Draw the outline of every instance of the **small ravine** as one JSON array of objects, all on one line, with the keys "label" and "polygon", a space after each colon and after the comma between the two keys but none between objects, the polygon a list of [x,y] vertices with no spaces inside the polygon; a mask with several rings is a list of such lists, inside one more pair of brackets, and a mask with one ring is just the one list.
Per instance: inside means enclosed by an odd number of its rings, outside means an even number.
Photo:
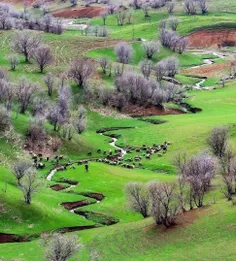
[{"label": "small ravine", "polygon": [[[191,67],[189,68],[192,69],[198,68],[210,65],[215,63],[215,60],[219,59],[223,59],[225,56],[225,55],[219,52],[208,52],[200,51],[198,52],[194,53],[198,55],[201,54],[210,54],[208,55],[212,54],[216,56],[216,58],[208,59],[203,59],[203,64]],[[202,78],[200,81],[193,86],[193,89],[199,90],[204,89],[210,89],[206,87],[204,88],[201,87],[207,79],[208,78]]]}]

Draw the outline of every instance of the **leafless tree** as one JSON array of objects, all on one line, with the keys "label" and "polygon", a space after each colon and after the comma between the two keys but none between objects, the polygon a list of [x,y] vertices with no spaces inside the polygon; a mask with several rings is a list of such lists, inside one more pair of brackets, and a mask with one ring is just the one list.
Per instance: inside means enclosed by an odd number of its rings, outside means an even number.
[{"label": "leafless tree", "polygon": [[117,8],[117,6],[113,4],[109,4],[107,7],[107,10],[108,14],[112,15],[113,14],[114,14]]},{"label": "leafless tree", "polygon": [[55,78],[53,74],[52,73],[48,73],[44,78],[44,83],[46,84],[48,91],[48,96],[52,96],[54,86],[55,82]]},{"label": "leafless tree", "polygon": [[136,9],[141,9],[142,5],[142,1],[140,0],[132,0],[131,5]]},{"label": "leafless tree", "polygon": [[12,167],[12,171],[17,180],[19,186],[21,186],[21,180],[29,169],[31,169],[33,166],[31,161],[23,159],[24,160],[19,160],[14,163]]},{"label": "leafless tree", "polygon": [[50,15],[45,15],[42,20],[42,23],[44,27],[44,31],[47,32],[51,31],[50,30],[50,28],[53,22],[52,16]]},{"label": "leafless tree", "polygon": [[166,75],[173,78],[178,71],[179,69],[179,63],[178,58],[177,58],[174,56],[170,56],[163,60],[163,62],[165,66],[164,66],[166,71]]},{"label": "leafless tree", "polygon": [[202,207],[204,202],[204,198],[206,193],[209,189],[216,170],[216,162],[214,158],[205,152],[203,152],[198,155],[194,156],[189,159],[185,156],[181,158],[177,165],[180,174],[183,179],[189,184],[190,188],[190,195],[189,199],[190,209],[194,208],[193,207],[193,201],[197,207]]},{"label": "leafless tree", "polygon": [[132,46],[125,42],[122,42],[118,43],[115,47],[115,53],[117,57],[118,61],[119,62],[124,64],[128,64],[129,63],[131,58],[133,54],[133,50]]},{"label": "leafless tree", "polygon": [[130,183],[126,184],[125,190],[127,195],[128,205],[129,203],[130,208],[137,212],[141,214],[144,218],[148,216],[148,212],[149,200],[146,188],[144,184],[136,182],[128,182]]},{"label": "leafless tree", "polygon": [[80,250],[82,246],[81,245],[78,241],[77,237],[74,235],[72,235],[54,234],[51,240],[48,245],[46,252],[46,256],[47,260],[52,261],[65,261],[72,257],[76,252]]},{"label": "leafless tree", "polygon": [[105,57],[101,57],[98,61],[101,67],[103,74],[107,74],[106,73],[110,65],[110,61],[107,57],[103,56]]},{"label": "leafless tree", "polygon": [[32,104],[32,113],[36,120],[40,120],[41,121],[45,119],[49,105],[49,102],[45,94],[46,93],[41,93],[35,97]]},{"label": "leafless tree", "polygon": [[14,21],[12,18],[12,17],[9,16],[9,14],[3,14],[1,15],[0,16],[0,29],[3,30],[8,30],[12,29]]},{"label": "leafless tree", "polygon": [[51,51],[49,47],[45,45],[41,45],[36,49],[35,50],[34,55],[33,55],[36,62],[39,66],[40,70],[40,73],[43,73],[44,69],[48,66],[53,62],[53,57]]},{"label": "leafless tree", "polygon": [[172,17],[168,19],[169,24],[170,28],[174,31],[176,31],[180,22],[180,20],[179,19],[175,17]]},{"label": "leafless tree", "polygon": [[167,25],[167,20],[163,19],[165,20],[161,20],[158,25],[159,27],[159,29],[164,30],[162,29],[166,29]]},{"label": "leafless tree", "polygon": [[76,83],[79,87],[83,87],[84,85],[92,74],[93,74],[95,69],[94,67],[94,63],[89,59],[82,58],[77,60],[76,60],[71,63],[69,73],[69,77],[71,77]]},{"label": "leafless tree", "polygon": [[19,80],[19,81],[17,85],[16,94],[17,99],[20,104],[20,113],[25,113],[26,110],[30,104],[32,104],[34,94],[37,89],[37,84],[23,77]]},{"label": "leafless tree", "polygon": [[149,14],[150,8],[149,4],[145,3],[147,4],[142,4],[142,9],[144,13],[145,18],[151,17],[150,16]]},{"label": "leafless tree", "polygon": [[23,193],[25,201],[27,204],[31,204],[32,200],[32,195],[36,193],[40,185],[39,181],[38,180],[36,170],[32,168],[31,168],[27,170],[24,176],[21,180],[21,185],[20,187]]},{"label": "leafless tree", "polygon": [[84,132],[87,126],[87,120],[86,111],[84,107],[83,106],[79,106],[76,117],[74,120],[74,126],[77,132],[78,133],[80,134]]},{"label": "leafless tree", "polygon": [[140,69],[143,75],[146,79],[150,79],[148,78],[150,77],[153,66],[151,61],[147,59],[146,59],[142,61],[141,61],[140,65]]},{"label": "leafless tree", "polygon": [[20,31],[15,34],[13,41],[13,47],[16,51],[25,56],[25,62],[29,62],[29,60],[32,56],[36,48],[40,45],[41,41],[41,39],[38,34],[35,33],[29,30],[23,30],[25,31]]},{"label": "leafless tree", "polygon": [[16,69],[16,67],[19,63],[19,59],[18,55],[14,54],[11,54],[9,57],[10,67],[12,71],[15,71]]},{"label": "leafless tree", "polygon": [[184,3],[184,8],[186,13],[190,15],[195,15],[197,11],[196,9],[196,5],[194,0],[185,0]]},{"label": "leafless tree", "polygon": [[166,68],[164,63],[163,62],[159,62],[153,67],[156,78],[158,82],[160,82],[166,74]]},{"label": "leafless tree", "polygon": [[104,27],[106,25],[106,21],[108,16],[108,14],[109,13],[105,12],[101,14],[101,16],[103,23]]},{"label": "leafless tree", "polygon": [[174,1],[169,1],[168,3],[167,1],[166,7],[169,14],[172,14],[176,5],[176,2]]},{"label": "leafless tree", "polygon": [[10,129],[11,124],[9,112],[4,107],[0,107],[0,132],[1,136],[3,134]]},{"label": "leafless tree", "polygon": [[7,79],[5,78],[1,79],[0,80],[0,101],[4,103],[5,107],[8,111],[11,108],[12,102],[15,97],[16,89],[15,91],[15,86],[13,84],[9,83]]},{"label": "leafless tree", "polygon": [[208,12],[207,0],[198,0],[198,3],[202,13],[203,14],[209,13]]},{"label": "leafless tree", "polygon": [[178,214],[180,210],[180,206],[178,198],[178,195],[176,191],[177,189],[176,183],[159,183],[155,181],[153,181],[148,184],[148,189],[151,201],[151,214],[153,217],[157,225],[162,224],[167,228],[176,224],[176,217]]},{"label": "leafless tree", "polygon": [[214,154],[215,155],[220,158],[222,158],[224,155],[227,149],[228,145],[229,134],[229,130],[228,127],[224,126],[219,126],[221,127],[216,127],[212,129],[211,135],[207,138],[207,142],[210,147],[210,148]]},{"label": "leafless tree", "polygon": [[176,50],[177,50],[179,54],[183,54],[183,53],[186,49],[188,45],[188,40],[185,38],[181,38],[177,41],[177,45]]},{"label": "leafless tree", "polygon": [[144,41],[142,45],[147,58],[148,59],[152,59],[153,55],[160,51],[160,43],[156,41]]},{"label": "leafless tree", "polygon": [[117,24],[118,26],[122,26],[124,25],[127,14],[126,10],[120,9],[115,13],[116,21],[117,19]]}]

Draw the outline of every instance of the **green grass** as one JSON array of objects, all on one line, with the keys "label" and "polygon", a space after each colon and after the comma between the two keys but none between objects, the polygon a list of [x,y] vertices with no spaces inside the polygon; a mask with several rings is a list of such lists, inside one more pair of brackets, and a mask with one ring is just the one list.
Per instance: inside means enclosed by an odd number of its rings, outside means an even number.
[{"label": "green grass", "polygon": [[[178,58],[181,68],[185,68],[197,65],[204,64],[203,59],[210,58],[215,58],[215,56],[213,55],[198,55],[188,52],[184,53],[181,55],[169,49],[165,48],[161,48],[160,52],[154,55],[151,62],[156,63],[170,56],[174,56]],[[115,62],[116,60],[114,49],[110,48],[101,48],[103,49],[98,49],[92,50],[87,53],[88,56],[97,60],[101,57],[105,56],[109,58],[111,61]],[[143,49],[142,44],[138,42],[132,44],[133,50],[133,55],[131,59],[131,64],[134,65],[138,65],[142,60],[146,58],[145,53]]]},{"label": "green grass", "polygon": [[[207,196],[206,205],[210,205],[186,225],[167,230],[154,227],[151,218],[143,219],[140,215],[129,210],[125,202],[124,189],[125,184],[130,181],[139,181],[145,183],[151,180],[165,181],[169,182],[175,179],[175,171],[172,161],[177,152],[184,151],[191,155],[207,148],[205,140],[214,126],[223,124],[230,125],[232,149],[236,149],[235,105],[236,99],[235,81],[228,81],[225,87],[210,91],[189,91],[187,100],[191,105],[202,109],[202,113],[144,117],[152,121],[164,122],[161,124],[154,124],[136,119],[114,115],[104,115],[88,110],[88,129],[81,135],[76,134],[71,141],[63,141],[63,145],[58,154],[65,154],[65,160],[76,160],[88,157],[88,152],[92,152],[92,157],[100,156],[97,150],[115,150],[109,144],[110,138],[96,133],[98,129],[113,127],[135,127],[131,129],[122,129],[108,133],[119,135],[118,144],[123,147],[130,145],[139,146],[170,141],[171,145],[163,157],[152,156],[150,160],[142,159],[143,169],[130,170],[94,162],[89,164],[89,173],[85,172],[84,166],[78,166],[74,169],[56,173],[51,183],[44,179],[54,164],[50,162],[46,164],[46,168],[38,174],[42,184],[39,192],[33,198],[31,207],[24,203],[22,194],[9,168],[0,165],[0,232],[22,235],[38,235],[42,232],[56,230],[60,228],[94,224],[99,218],[94,214],[87,220],[64,209],[60,204],[64,202],[72,202],[84,199],[83,192],[101,192],[106,197],[98,204],[94,204],[81,208],[81,210],[104,214],[119,219],[119,223],[113,226],[84,231],[77,233],[84,245],[82,251],[70,260],[88,261],[91,250],[96,250],[104,261],[126,261],[156,260],[167,261],[171,260],[182,261],[186,260],[201,261],[230,261],[235,259],[235,218],[236,208],[222,198],[219,177],[214,182],[214,188]],[[160,20],[167,17],[164,9],[151,11],[151,19],[145,19],[142,10],[134,13],[133,24],[118,27],[114,16],[110,16],[107,21],[110,37],[105,39],[81,36],[81,32],[70,30],[61,35],[57,35],[40,33],[45,43],[51,46],[55,59],[53,64],[47,68],[46,72],[52,71],[57,76],[62,72],[67,71],[70,61],[85,55],[95,59],[105,55],[115,62],[113,47],[120,39],[127,40],[134,38],[157,39],[159,32],[157,25]],[[179,3],[176,16],[182,21],[177,31],[183,36],[201,28],[207,29],[234,28],[236,21],[235,14],[229,13],[236,9],[235,3],[231,0],[220,1],[210,0],[211,12],[207,15],[185,16]],[[39,239],[25,243],[1,244],[0,258],[42,261],[44,248]],[[188,52],[180,55],[162,47],[160,54],[153,56],[153,64],[171,55],[176,55],[180,61],[181,68],[202,64],[204,58],[216,58],[211,55],[198,55]],[[44,91],[43,75],[39,74],[36,64],[24,64],[23,57],[15,72],[9,72],[10,79],[15,82],[23,75],[40,84]],[[0,66],[9,71],[8,57],[11,52],[10,43],[13,31],[0,32],[0,45],[1,49]],[[11,117],[14,128],[24,142],[31,114],[15,116],[15,106]],[[10,163],[23,154],[21,148],[17,149],[1,138],[0,143],[0,158],[9,157]],[[67,193],[67,190],[56,192],[48,187],[64,179],[76,180],[80,183],[73,189],[75,193]],[[140,42],[133,42],[134,54],[131,64],[137,68],[144,55]],[[175,78],[183,84],[193,85],[199,82],[198,78],[178,74]],[[103,75],[97,84],[109,87],[113,85],[114,78]],[[209,78],[204,82],[204,86],[216,85],[217,78]],[[53,136],[56,135],[49,124],[45,124],[46,131]],[[101,18],[93,18],[90,23],[101,25]],[[82,92],[73,85],[73,94],[79,96]],[[61,9],[57,2],[51,7],[51,11]],[[228,12],[218,13],[229,6],[233,7]],[[215,195],[217,200],[217,204],[211,204]],[[176,105],[168,104],[167,108],[176,108]],[[138,153],[133,153],[125,157],[132,157]]]}]

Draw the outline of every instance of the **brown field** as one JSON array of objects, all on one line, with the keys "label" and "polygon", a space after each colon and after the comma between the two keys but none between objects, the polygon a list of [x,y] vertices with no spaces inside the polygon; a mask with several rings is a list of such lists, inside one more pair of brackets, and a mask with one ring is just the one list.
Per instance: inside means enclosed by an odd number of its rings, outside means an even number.
[{"label": "brown field", "polygon": [[105,8],[103,7],[93,6],[89,6],[91,7],[82,7],[71,9],[69,9],[53,13],[53,14],[55,17],[66,18],[90,18],[98,16],[102,14],[105,10]]},{"label": "brown field", "polygon": [[192,48],[203,48],[215,46],[236,46],[236,30],[231,30],[223,29],[221,30],[204,30],[195,32],[187,36],[187,38],[189,42],[189,47]]}]

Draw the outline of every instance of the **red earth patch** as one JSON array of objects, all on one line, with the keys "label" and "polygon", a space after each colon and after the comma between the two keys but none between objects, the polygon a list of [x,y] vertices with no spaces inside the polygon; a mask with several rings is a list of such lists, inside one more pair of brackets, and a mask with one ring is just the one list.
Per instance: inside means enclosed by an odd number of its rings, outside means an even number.
[{"label": "red earth patch", "polygon": [[187,36],[185,37],[188,39],[189,43],[189,47],[194,48],[204,48],[214,46],[219,46],[217,47],[226,46],[236,46],[236,30],[224,29],[219,29],[217,30],[203,30],[194,32]]},{"label": "red earth patch", "polygon": [[83,7],[71,9],[60,11],[53,14],[53,16],[63,18],[92,18],[100,15],[105,11],[105,7],[91,6],[89,7]]}]

